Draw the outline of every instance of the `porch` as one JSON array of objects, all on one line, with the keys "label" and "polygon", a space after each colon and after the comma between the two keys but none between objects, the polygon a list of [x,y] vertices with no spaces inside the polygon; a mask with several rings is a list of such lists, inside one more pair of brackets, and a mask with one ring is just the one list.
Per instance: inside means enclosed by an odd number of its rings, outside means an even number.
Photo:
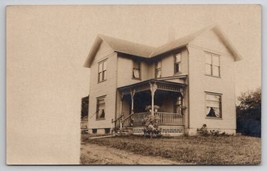
[{"label": "porch", "polygon": [[[183,120],[183,115],[182,115],[178,113],[159,112],[158,112],[155,112],[154,115],[159,117],[159,125],[164,126],[171,125],[180,126],[184,125]],[[130,119],[126,119],[123,125],[126,126],[131,126],[135,127],[144,126],[144,122],[145,118],[152,114],[149,112],[141,112],[139,113],[134,113],[134,114],[129,117],[131,117]]]},{"label": "porch", "polygon": [[150,115],[157,117],[159,126],[184,126],[184,111],[186,108],[184,105],[184,100],[185,84],[181,83],[159,80],[152,79],[128,86],[118,88],[120,97],[119,108],[119,113],[115,122],[116,127],[145,127],[145,119]]}]

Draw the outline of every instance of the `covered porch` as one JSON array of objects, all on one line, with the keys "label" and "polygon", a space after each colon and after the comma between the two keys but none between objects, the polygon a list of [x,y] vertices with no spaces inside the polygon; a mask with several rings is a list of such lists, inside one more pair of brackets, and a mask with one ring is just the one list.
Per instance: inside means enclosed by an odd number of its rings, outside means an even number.
[{"label": "covered porch", "polygon": [[185,110],[184,101],[184,91],[186,85],[184,83],[180,83],[168,81],[151,79],[149,80],[127,86],[118,88],[118,91],[120,96],[119,113],[116,118],[122,122],[116,122],[116,126],[123,127],[137,127],[144,126],[144,119],[150,115],[159,117],[159,126],[184,126],[184,108]]}]

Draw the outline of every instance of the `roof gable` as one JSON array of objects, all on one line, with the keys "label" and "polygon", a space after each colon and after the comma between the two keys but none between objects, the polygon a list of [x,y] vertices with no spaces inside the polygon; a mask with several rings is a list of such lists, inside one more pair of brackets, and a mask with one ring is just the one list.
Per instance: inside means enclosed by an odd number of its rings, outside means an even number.
[{"label": "roof gable", "polygon": [[115,52],[119,52],[135,56],[146,58],[151,58],[156,57],[167,52],[184,47],[192,41],[197,37],[203,33],[209,30],[210,30],[214,31],[219,38],[233,56],[235,60],[236,61],[240,60],[241,56],[238,52],[233,46],[232,44],[222,31],[221,31],[219,27],[215,26],[210,26],[193,33],[181,38],[175,40],[158,47],[153,47],[136,43],[124,40],[111,37],[103,35],[98,35],[94,42],[92,47],[86,60],[84,66],[90,68],[90,67],[99,48],[102,42],[105,41]]},{"label": "roof gable", "polygon": [[123,53],[133,55],[147,58],[151,56],[150,55],[154,50],[156,48],[149,46],[132,42],[120,39],[114,38],[108,36],[102,35],[98,35],[99,37],[110,45],[110,46],[114,51]]},{"label": "roof gable", "polygon": [[232,43],[228,38],[218,26],[213,27],[212,29],[218,36],[225,46],[233,56],[235,61],[238,61],[242,59],[242,57],[235,47],[234,47]]}]

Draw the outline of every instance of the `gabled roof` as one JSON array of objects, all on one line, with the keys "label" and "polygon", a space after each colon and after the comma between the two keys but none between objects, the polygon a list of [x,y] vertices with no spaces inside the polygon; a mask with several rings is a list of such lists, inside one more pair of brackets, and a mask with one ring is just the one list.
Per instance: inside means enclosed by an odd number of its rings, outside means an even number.
[{"label": "gabled roof", "polygon": [[212,25],[212,26],[207,27],[196,32],[170,42],[158,47],[153,47],[141,44],[128,41],[111,37],[104,35],[98,35],[91,49],[84,65],[85,67],[89,67],[90,68],[92,62],[102,42],[103,41],[104,41],[116,52],[118,52],[135,56],[146,58],[151,58],[156,57],[167,52],[184,47],[192,41],[201,34],[209,30],[213,30],[221,40],[229,51],[231,52],[235,60],[236,61],[240,60],[241,56],[229,40],[224,34],[218,26],[216,26]]},{"label": "gabled roof", "polygon": [[124,40],[111,37],[103,35],[98,35],[101,39],[105,41],[113,50],[119,52],[136,56],[144,57],[146,58],[150,57],[150,55],[155,49],[155,47],[153,47],[145,45],[132,42]]}]

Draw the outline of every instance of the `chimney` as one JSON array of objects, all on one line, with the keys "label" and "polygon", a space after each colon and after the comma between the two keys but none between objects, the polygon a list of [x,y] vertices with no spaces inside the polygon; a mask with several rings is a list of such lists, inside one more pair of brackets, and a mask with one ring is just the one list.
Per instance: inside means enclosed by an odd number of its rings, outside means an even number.
[{"label": "chimney", "polygon": [[174,41],[175,39],[175,31],[173,27],[171,25],[168,30],[168,42]]}]

